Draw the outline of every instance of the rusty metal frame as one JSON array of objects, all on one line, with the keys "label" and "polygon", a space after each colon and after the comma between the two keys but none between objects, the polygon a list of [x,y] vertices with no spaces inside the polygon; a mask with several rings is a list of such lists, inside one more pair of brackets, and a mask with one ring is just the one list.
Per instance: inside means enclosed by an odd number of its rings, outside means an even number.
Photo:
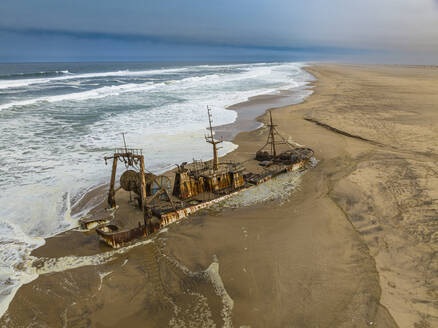
[{"label": "rusty metal frame", "polygon": [[144,157],[141,150],[137,149],[130,149],[126,148],[116,149],[114,155],[108,157],[104,157],[105,163],[109,160],[113,159],[112,169],[109,192],[108,193],[108,203],[111,208],[116,207],[115,196],[115,191],[114,189],[116,176],[117,164],[120,159],[127,167],[131,166],[134,167],[139,164],[140,173],[141,177],[140,182],[141,202],[140,206],[143,211],[145,209],[146,201],[146,182],[144,168]]}]

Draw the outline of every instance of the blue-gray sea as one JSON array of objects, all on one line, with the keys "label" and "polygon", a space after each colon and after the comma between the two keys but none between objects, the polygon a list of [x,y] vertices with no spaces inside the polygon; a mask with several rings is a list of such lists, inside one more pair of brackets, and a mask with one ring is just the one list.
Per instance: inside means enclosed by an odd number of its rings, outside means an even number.
[{"label": "blue-gray sea", "polygon": [[[104,165],[103,157],[122,144],[122,133],[126,133],[128,146],[143,149],[147,170],[160,173],[183,161],[211,158],[210,146],[204,142],[204,134],[208,121],[206,106],[211,106],[215,125],[231,123],[236,119],[236,112],[225,107],[244,101],[253,96],[301,88],[312,79],[302,68],[304,63],[197,64],[161,63],[25,63],[19,64],[0,64],[0,316],[5,312],[9,303],[19,286],[37,277],[37,272],[31,265],[31,251],[44,243],[43,239],[76,226],[81,213],[71,216],[70,209],[87,191],[105,183],[110,173],[110,168]],[[223,142],[222,154],[237,148],[230,142]]]}]

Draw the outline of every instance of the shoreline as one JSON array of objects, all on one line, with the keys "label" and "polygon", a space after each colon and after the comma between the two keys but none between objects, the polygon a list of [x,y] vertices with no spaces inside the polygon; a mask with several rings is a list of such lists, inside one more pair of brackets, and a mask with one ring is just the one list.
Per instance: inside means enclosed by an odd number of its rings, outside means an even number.
[{"label": "shoreline", "polygon": [[[239,133],[248,132],[262,128],[263,126],[260,120],[266,113],[269,110],[296,105],[302,103],[307,97],[311,96],[313,86],[314,78],[312,75],[312,80],[306,81],[306,85],[300,86],[295,89],[287,90],[278,90],[278,94],[264,94],[252,97],[251,97],[246,101],[229,106],[225,109],[237,111],[237,118],[233,123],[221,125],[214,127],[215,135],[218,139],[234,142],[235,138]],[[305,69],[306,66],[301,68],[308,73]]]},{"label": "shoreline", "polygon": [[[87,319],[92,325],[116,326],[118,321],[134,326],[145,324],[158,327],[172,323],[231,322],[236,325],[283,327],[286,322],[302,327],[335,325],[341,327],[362,326],[394,327],[433,326],[438,318],[434,301],[436,282],[434,278],[437,229],[432,222],[438,208],[433,196],[438,182],[433,178],[436,132],[427,123],[437,120],[433,105],[437,97],[433,92],[438,76],[422,68],[378,66],[318,65],[305,68],[316,77],[314,92],[300,104],[278,108],[272,112],[281,133],[315,150],[319,165],[301,177],[298,189],[285,202],[272,200],[240,208],[205,211],[171,226],[154,237],[152,242],[130,249],[105,262],[47,274],[20,288],[8,312],[10,322],[29,322],[36,317],[50,326],[77,325]],[[53,256],[68,244],[71,254],[81,255],[67,260],[90,260],[101,251],[89,234],[79,241],[73,232],[50,240]],[[242,162],[265,141],[264,128],[238,134],[234,139],[240,147],[224,157]],[[406,90],[414,90],[419,94],[402,93]],[[73,286],[66,291],[64,281]],[[257,119],[266,122],[266,114]],[[49,288],[47,293],[37,292]]]}]

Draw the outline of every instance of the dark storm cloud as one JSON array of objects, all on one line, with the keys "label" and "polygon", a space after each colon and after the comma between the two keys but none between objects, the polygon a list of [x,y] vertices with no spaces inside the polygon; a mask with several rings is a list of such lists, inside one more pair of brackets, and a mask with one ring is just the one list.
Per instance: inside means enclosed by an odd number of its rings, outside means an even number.
[{"label": "dark storm cloud", "polygon": [[[0,5],[0,27],[3,37],[0,41],[4,44],[5,40],[16,44],[25,39],[33,39],[36,47],[38,38],[63,38],[72,42],[85,39],[112,40],[120,42],[152,44],[161,43],[252,48],[281,51],[304,50],[322,51],[346,49],[390,51],[414,54],[419,53],[433,56],[438,54],[438,8],[436,0],[365,0],[314,0],[304,1],[282,0],[223,0],[219,1],[191,0],[146,1],[140,0],[86,0],[41,0],[37,1],[23,0],[1,0]],[[6,50],[0,50],[0,55]]]}]

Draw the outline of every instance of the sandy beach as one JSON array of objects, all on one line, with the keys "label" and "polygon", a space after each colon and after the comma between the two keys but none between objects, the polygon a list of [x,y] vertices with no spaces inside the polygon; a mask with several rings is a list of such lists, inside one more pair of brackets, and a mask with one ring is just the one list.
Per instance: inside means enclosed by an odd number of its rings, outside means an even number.
[{"label": "sandy beach", "polygon": [[[21,287],[0,322],[1,327],[234,327],[404,327],[425,328],[438,326],[438,67],[324,65],[318,64],[305,68],[318,79],[313,84],[313,93],[303,103],[274,109],[272,114],[280,132],[291,140],[314,150],[319,164],[303,174],[280,179],[246,196],[199,213],[170,226],[152,238],[118,250],[113,250],[98,242],[96,234],[70,231],[47,240],[46,245],[33,252],[33,256],[40,258],[37,279]],[[266,128],[262,128],[235,135],[228,129],[218,130],[225,136],[233,137],[239,148],[225,157],[242,162],[248,159],[264,144]],[[97,190],[82,202],[104,198],[103,190]],[[264,98],[251,100],[266,109],[274,106]],[[256,123],[246,120],[246,127],[257,127]],[[265,122],[267,117],[263,114],[258,120]]]}]

